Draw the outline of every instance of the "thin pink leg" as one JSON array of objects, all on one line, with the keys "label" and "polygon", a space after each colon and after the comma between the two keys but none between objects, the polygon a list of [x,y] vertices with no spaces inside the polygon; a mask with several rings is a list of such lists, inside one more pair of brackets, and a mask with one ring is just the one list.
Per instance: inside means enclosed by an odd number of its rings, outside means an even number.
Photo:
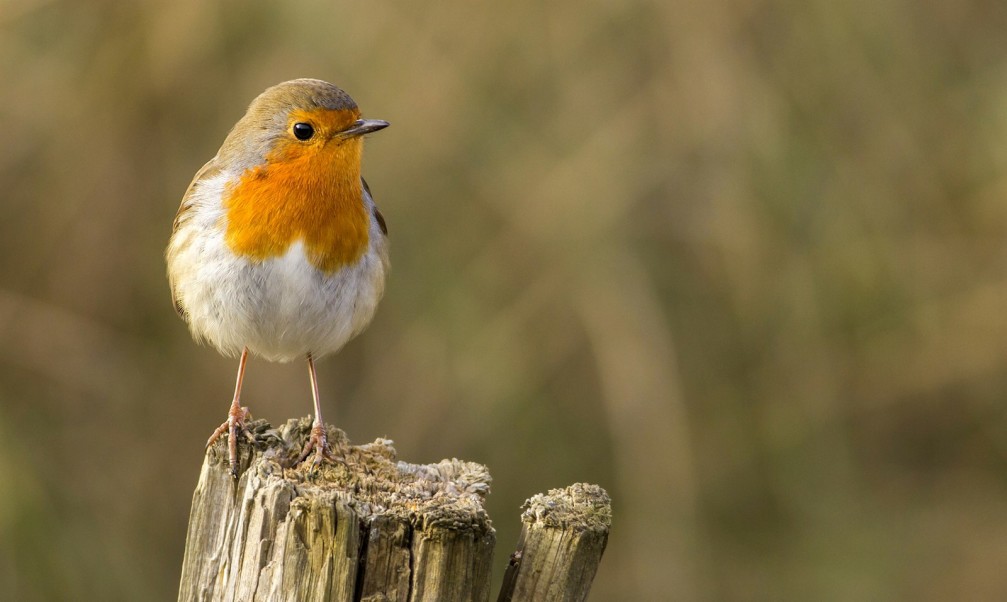
[{"label": "thin pink leg", "polygon": [[229,460],[232,474],[236,479],[238,472],[237,436],[239,429],[250,442],[254,442],[254,437],[248,429],[246,423],[250,416],[248,408],[240,406],[240,396],[248,354],[248,348],[244,348],[240,358],[235,389],[227,420],[214,431],[207,442],[207,448],[214,444],[224,432],[228,432],[228,442]]},{"label": "thin pink leg", "polygon": [[300,459],[302,463],[314,450],[315,456],[312,464],[317,465],[324,459],[334,459],[328,446],[324,423],[322,418],[316,373],[312,356],[309,352],[307,356],[308,368],[314,407],[314,420],[310,436],[304,447]]}]

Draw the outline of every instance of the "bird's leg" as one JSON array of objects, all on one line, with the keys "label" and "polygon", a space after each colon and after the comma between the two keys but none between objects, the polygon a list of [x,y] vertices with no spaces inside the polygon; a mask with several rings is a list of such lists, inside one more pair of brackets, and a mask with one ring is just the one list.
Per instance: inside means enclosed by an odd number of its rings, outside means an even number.
[{"label": "bird's leg", "polygon": [[255,441],[245,422],[251,418],[248,408],[240,405],[240,396],[248,353],[248,348],[244,348],[240,357],[235,389],[227,420],[214,431],[207,442],[207,448],[214,444],[224,432],[228,432],[228,440],[229,460],[232,476],[237,478],[238,472],[237,437],[239,429],[251,444]]},{"label": "bird's leg", "polygon": [[302,462],[314,451],[315,458],[312,462],[316,466],[324,459],[333,460],[334,458],[329,448],[324,424],[321,414],[320,401],[318,391],[317,379],[312,356],[309,352],[307,359],[312,394],[314,406],[314,420],[310,436],[301,453],[300,461]]}]

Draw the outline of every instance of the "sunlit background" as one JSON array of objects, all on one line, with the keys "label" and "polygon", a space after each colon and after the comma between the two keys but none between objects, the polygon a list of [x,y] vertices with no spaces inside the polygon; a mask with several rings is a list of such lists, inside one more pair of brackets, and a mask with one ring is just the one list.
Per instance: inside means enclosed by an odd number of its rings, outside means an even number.
[{"label": "sunlit background", "polygon": [[[176,595],[187,516],[207,435],[226,416],[237,362],[193,343],[170,303],[162,255],[181,194],[255,95],[276,82],[309,75],[349,90],[367,115],[393,124],[368,140],[364,170],[390,227],[393,267],[385,299],[370,330],[319,366],[326,417],[360,443],[389,436],[404,460],[426,463],[453,456],[486,463],[495,479],[488,505],[498,531],[496,582],[516,541],[520,503],[534,493],[580,481],[600,483],[614,498],[614,529],[593,590],[593,600],[930,600],[1007,598],[1007,87],[1007,6],[1003,2],[751,1],[275,2],[2,0],[0,6],[0,596],[6,600],[170,600]],[[255,415],[275,423],[311,412],[306,368],[251,361],[244,394]]]}]

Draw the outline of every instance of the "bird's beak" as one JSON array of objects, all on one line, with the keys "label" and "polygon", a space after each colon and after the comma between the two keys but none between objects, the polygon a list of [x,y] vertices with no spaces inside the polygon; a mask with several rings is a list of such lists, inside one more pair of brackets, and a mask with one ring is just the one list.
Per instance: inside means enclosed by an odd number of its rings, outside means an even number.
[{"label": "bird's beak", "polygon": [[360,136],[383,129],[389,126],[389,122],[383,120],[369,119],[359,119],[352,124],[349,128],[338,132],[337,136],[341,138],[351,138]]}]

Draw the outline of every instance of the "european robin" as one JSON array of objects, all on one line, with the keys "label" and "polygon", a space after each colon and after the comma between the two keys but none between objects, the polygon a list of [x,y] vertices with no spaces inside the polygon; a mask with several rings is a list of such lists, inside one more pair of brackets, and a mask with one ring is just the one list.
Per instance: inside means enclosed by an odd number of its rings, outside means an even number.
[{"label": "european robin", "polygon": [[313,454],[315,464],[332,456],[326,441],[314,361],[337,351],[369,324],[382,295],[388,263],[386,226],[361,175],[363,136],[389,126],[384,120],[363,119],[356,103],[341,88],[317,79],[298,79],[272,86],[253,100],[245,114],[230,131],[216,155],[198,171],[182,198],[166,253],[168,277],[174,304],[196,341],[207,341],[225,356],[240,356],[233,399],[225,422],[209,437],[207,448],[227,432],[231,471],[237,477],[237,440],[239,432],[252,441],[246,422],[251,414],[239,403],[248,353],[279,363],[306,358],[314,407],[313,429],[299,460]]}]

